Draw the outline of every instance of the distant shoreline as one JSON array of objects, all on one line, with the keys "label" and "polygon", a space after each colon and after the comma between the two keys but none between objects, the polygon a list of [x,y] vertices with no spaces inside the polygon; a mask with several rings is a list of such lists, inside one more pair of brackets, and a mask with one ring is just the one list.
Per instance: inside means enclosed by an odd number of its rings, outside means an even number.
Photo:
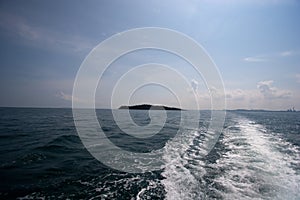
[{"label": "distant shoreline", "polygon": [[300,111],[296,111],[282,110],[272,110],[256,109],[234,109],[230,110],[225,110],[228,111],[233,111],[248,112],[286,112],[291,113],[296,112],[300,112]]}]

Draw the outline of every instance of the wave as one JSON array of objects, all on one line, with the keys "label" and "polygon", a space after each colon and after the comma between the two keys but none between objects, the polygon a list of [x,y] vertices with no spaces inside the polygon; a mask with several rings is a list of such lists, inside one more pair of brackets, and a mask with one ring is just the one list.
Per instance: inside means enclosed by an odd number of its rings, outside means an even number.
[{"label": "wave", "polygon": [[196,199],[202,195],[198,188],[200,188],[201,183],[201,179],[205,173],[203,166],[203,162],[201,159],[201,153],[205,150],[199,145],[195,145],[193,141],[200,141],[201,133],[195,130],[196,131],[191,131],[185,132],[179,137],[167,143],[165,147],[165,153],[163,157],[166,163],[164,171],[162,175],[166,178],[160,182],[162,182],[165,188],[166,192],[166,199],[170,199],[174,200],[179,199]]},{"label": "wave", "polygon": [[204,149],[203,145],[204,138],[207,133],[204,131],[192,131],[184,133],[177,141],[171,141],[166,144],[164,158],[167,164],[162,174],[165,178],[161,181],[165,188],[166,192],[166,199],[214,199],[212,198],[224,199],[300,199],[299,189],[300,177],[299,171],[300,157],[300,152],[298,148],[276,135],[269,131],[263,126],[251,121],[246,118],[236,117],[231,120],[222,134],[222,138],[211,153],[204,158],[202,153]]},{"label": "wave", "polygon": [[43,145],[35,148],[35,150],[39,150],[49,152],[51,152],[56,153],[54,152],[68,151],[81,150],[84,148],[81,143],[79,138],[75,135],[63,135],[55,138]]},{"label": "wave", "polygon": [[266,199],[300,199],[299,190],[300,176],[297,171],[293,166],[300,164],[299,151],[296,147],[276,135],[269,132],[265,127],[245,118],[236,118],[237,123],[233,129],[227,129],[224,135],[223,143],[226,147],[227,151],[216,163],[209,166],[216,169],[223,168],[225,172],[213,181],[224,187],[224,191],[216,191],[225,199],[251,199],[255,198]]}]

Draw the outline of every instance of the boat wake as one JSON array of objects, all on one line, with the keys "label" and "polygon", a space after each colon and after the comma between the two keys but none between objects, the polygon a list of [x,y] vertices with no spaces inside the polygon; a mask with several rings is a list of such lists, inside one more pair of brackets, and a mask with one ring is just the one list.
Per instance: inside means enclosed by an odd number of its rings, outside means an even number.
[{"label": "boat wake", "polygon": [[283,139],[277,134],[270,132],[263,126],[245,118],[236,116],[226,127],[219,142],[209,156],[203,157],[201,156],[203,138],[205,131],[193,131],[183,134],[181,140],[169,142],[165,148],[165,153],[164,158],[166,161],[165,171],[161,174],[166,178],[161,181],[165,188],[167,199],[213,199],[211,198],[226,199],[300,199],[299,189],[300,179],[299,167],[300,165],[300,153],[299,149]]}]

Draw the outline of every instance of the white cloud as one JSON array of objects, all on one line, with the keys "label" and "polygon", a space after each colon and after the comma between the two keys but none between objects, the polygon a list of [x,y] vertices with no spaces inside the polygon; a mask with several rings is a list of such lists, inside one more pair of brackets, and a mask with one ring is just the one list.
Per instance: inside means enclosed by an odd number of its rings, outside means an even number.
[{"label": "white cloud", "polygon": [[199,83],[197,83],[199,82],[194,79],[192,79],[191,82],[191,86],[194,91],[197,91]]},{"label": "white cloud", "polygon": [[58,97],[64,100],[69,101],[84,102],[84,101],[79,99],[79,98],[71,96],[73,95],[67,94],[65,93],[61,91],[62,92],[58,92],[60,93],[56,95]]},{"label": "white cloud", "polygon": [[281,52],[280,55],[280,56],[284,57],[293,55],[294,52],[292,51],[283,51],[285,52]]},{"label": "white cloud", "polygon": [[299,51],[294,50],[290,50],[288,51],[284,51],[279,54],[281,57],[285,57],[299,55],[300,53]]},{"label": "white cloud", "polygon": [[268,80],[266,81],[261,81],[257,83],[257,89],[227,89],[226,94],[227,108],[230,109],[244,108],[247,109],[258,109],[281,110],[285,110],[291,107],[295,106],[296,108],[299,107],[299,95],[296,91],[292,91],[284,89],[279,89],[273,85],[274,81],[272,80]]},{"label": "white cloud", "polygon": [[249,62],[264,62],[269,60],[264,57],[260,56],[255,56],[253,57],[247,57],[243,59],[244,61]]},{"label": "white cloud", "polygon": [[72,101],[72,95],[65,94],[65,93],[61,91],[57,96],[64,100],[68,101]]},{"label": "white cloud", "polygon": [[237,90],[227,91],[226,94],[226,98],[229,99],[240,100],[244,100],[247,96],[247,95],[245,91],[240,89],[235,89]]},{"label": "white cloud", "polygon": [[294,50],[290,50],[277,53],[273,53],[262,55],[252,56],[243,58],[244,61],[249,62],[264,62],[276,59],[277,58],[282,58],[292,56],[299,55],[300,53],[299,51]]},{"label": "white cloud", "polygon": [[285,90],[281,90],[273,86],[273,80],[270,80],[266,81],[262,81],[257,84],[257,87],[262,95],[267,99],[281,99],[290,98],[292,95],[293,94],[289,91]]},{"label": "white cloud", "polygon": [[230,109],[235,109],[240,108],[249,109],[258,108],[262,98],[260,94],[257,90],[253,90],[237,89],[233,89],[229,90],[226,90],[226,94],[227,108]]}]

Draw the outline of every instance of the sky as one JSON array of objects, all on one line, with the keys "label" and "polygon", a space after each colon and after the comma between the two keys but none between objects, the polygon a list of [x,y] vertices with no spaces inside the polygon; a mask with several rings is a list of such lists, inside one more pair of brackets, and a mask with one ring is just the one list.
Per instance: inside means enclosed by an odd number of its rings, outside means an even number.
[{"label": "sky", "polygon": [[[216,0],[188,1],[184,0],[148,1],[133,0],[129,1],[114,0],[88,1],[65,0],[61,1],[0,1],[0,95],[0,107],[71,107],[73,86],[76,75],[82,63],[86,57],[95,46],[114,35],[133,28],[152,27],[160,27],[178,31],[192,38],[204,48],[218,68],[224,84],[226,100],[228,109],[258,109],[285,110],[293,107],[300,111],[300,1],[294,0]],[[200,109],[210,108],[211,93],[219,91],[207,87],[201,76],[195,75],[190,64],[170,53],[154,50],[143,50],[130,53],[114,62],[105,73],[100,82],[95,95],[96,106],[100,108],[110,108],[111,92],[124,73],[136,66],[151,63],[159,63],[170,66],[186,78],[189,87],[184,86],[168,73],[164,73],[162,69],[153,65],[144,66],[144,70],[136,70],[123,85],[127,86],[139,79],[147,80],[151,77],[160,77],[178,89],[185,90],[186,94],[178,94],[186,109],[193,109],[197,106],[190,98],[196,98]],[[177,106],[176,96],[168,88],[153,84],[141,87],[131,94],[129,104],[141,103],[166,104],[172,106]],[[114,103],[115,107],[129,102],[121,94],[117,94]],[[85,101],[74,97],[73,101]],[[191,96],[193,92],[197,97]]]}]

